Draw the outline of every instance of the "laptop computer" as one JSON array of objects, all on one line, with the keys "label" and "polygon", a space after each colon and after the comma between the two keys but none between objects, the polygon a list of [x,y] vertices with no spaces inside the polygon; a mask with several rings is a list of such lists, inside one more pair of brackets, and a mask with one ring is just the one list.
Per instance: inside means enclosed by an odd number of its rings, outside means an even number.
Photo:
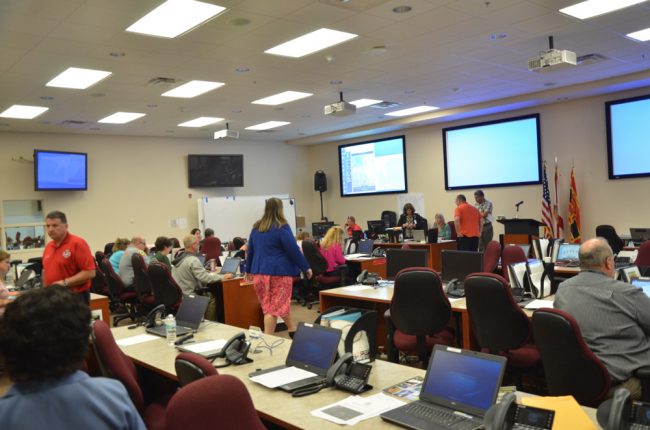
[{"label": "laptop computer", "polygon": [[636,278],[632,280],[631,284],[636,287],[641,288],[646,295],[650,297],[650,279],[646,278]]},{"label": "laptop computer", "polygon": [[574,267],[579,267],[579,252],[580,244],[561,243],[559,246],[557,256],[555,263],[557,266]]},{"label": "laptop computer", "polygon": [[368,256],[370,256],[372,252],[373,248],[373,241],[370,239],[367,239],[363,240],[359,240],[356,252],[358,254],[362,254]]},{"label": "laptop computer", "polygon": [[255,381],[255,377],[294,367],[312,373],[305,378],[282,384],[276,387],[288,392],[324,383],[327,372],[334,362],[337,354],[337,349],[342,334],[341,330],[314,324],[300,322],[295,333],[285,364],[264,370],[254,372],[248,375]]},{"label": "laptop computer", "polygon": [[407,428],[419,430],[466,429],[480,428],[483,422],[483,418],[489,407],[495,403],[506,365],[506,358],[504,357],[439,345],[435,344],[420,394],[420,400],[405,405],[380,414],[382,419]]},{"label": "laptop computer", "polygon": [[236,275],[239,269],[241,261],[241,258],[235,257],[227,257],[222,264],[222,268],[221,269],[220,274],[231,274]]},{"label": "laptop computer", "polygon": [[29,269],[23,269],[19,277],[15,282],[14,284],[15,288],[19,290],[23,288],[26,283],[32,276],[35,272],[33,270]]},{"label": "laptop computer", "polygon": [[424,230],[417,230],[413,229],[415,230],[411,230],[412,236],[412,240],[415,242],[424,242],[425,240],[425,234]]},{"label": "laptop computer", "polygon": [[[176,334],[178,337],[198,331],[199,326],[202,320],[208,305],[209,297],[191,294],[189,295],[184,295],[176,315]],[[160,336],[165,337],[166,333],[164,325],[145,328],[146,332]]]}]

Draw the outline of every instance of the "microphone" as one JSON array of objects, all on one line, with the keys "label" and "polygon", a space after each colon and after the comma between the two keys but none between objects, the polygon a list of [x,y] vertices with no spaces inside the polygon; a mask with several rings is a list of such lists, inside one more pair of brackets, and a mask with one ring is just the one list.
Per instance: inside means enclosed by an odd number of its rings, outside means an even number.
[{"label": "microphone", "polygon": [[520,206],[521,205],[525,202],[523,201],[524,200],[520,201],[517,203],[515,205],[517,209],[518,210]]}]

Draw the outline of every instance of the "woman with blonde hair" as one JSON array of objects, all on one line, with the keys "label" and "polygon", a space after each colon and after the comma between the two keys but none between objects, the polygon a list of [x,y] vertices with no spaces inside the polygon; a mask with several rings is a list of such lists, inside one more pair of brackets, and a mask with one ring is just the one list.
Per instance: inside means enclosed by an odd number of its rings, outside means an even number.
[{"label": "woman with blonde hair", "polygon": [[344,234],[343,229],[339,226],[332,226],[327,232],[320,245],[320,252],[327,262],[327,267],[325,275],[330,275],[336,273],[337,266],[345,264],[345,259],[343,255],[342,247],[344,239]]},{"label": "woman with blonde hair", "polygon": [[451,230],[449,226],[445,221],[444,216],[440,213],[436,213],[434,221],[434,227],[438,229],[438,236],[437,236],[439,240],[451,240]]},{"label": "woman with blonde hair", "polygon": [[109,260],[114,269],[116,273],[119,273],[119,263],[122,257],[130,242],[128,238],[117,238],[114,243],[111,254]]},{"label": "woman with blonde hair", "polygon": [[312,271],[299,248],[283,213],[282,200],[275,198],[269,198],[266,202],[263,216],[254,224],[247,243],[246,262],[247,272],[251,274],[256,294],[261,305],[264,316],[264,333],[273,334],[277,323],[277,318],[281,317],[287,326],[291,338],[297,327],[290,315],[290,303],[292,291],[292,278],[302,272],[310,279],[312,275]]}]

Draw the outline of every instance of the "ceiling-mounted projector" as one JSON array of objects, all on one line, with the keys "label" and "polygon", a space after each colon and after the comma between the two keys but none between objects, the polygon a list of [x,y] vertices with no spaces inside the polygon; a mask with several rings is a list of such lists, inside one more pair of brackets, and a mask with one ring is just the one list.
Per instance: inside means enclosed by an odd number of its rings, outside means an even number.
[{"label": "ceiling-mounted projector", "polygon": [[528,60],[528,70],[538,72],[546,72],[565,68],[577,65],[577,58],[576,53],[571,51],[554,49],[553,44],[553,37],[549,35],[549,49],[545,51],[540,52],[539,56]]},{"label": "ceiling-mounted projector", "polygon": [[343,94],[344,93],[340,92],[340,101],[326,106],[324,108],[324,114],[338,117],[351,115],[356,113],[356,106],[343,100]]},{"label": "ceiling-mounted projector", "polygon": [[214,138],[215,140],[220,139],[238,139],[239,137],[239,132],[234,130],[230,130],[229,127],[228,123],[226,123],[226,128],[222,130],[218,131],[214,133]]}]

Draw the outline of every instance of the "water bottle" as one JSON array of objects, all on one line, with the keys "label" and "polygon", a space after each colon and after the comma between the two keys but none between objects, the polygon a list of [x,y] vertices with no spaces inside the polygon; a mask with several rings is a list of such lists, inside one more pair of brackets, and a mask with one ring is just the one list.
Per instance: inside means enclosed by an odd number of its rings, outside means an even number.
[{"label": "water bottle", "polygon": [[169,345],[173,346],[176,340],[176,321],[173,315],[170,313],[164,321],[166,333],[166,338]]}]

